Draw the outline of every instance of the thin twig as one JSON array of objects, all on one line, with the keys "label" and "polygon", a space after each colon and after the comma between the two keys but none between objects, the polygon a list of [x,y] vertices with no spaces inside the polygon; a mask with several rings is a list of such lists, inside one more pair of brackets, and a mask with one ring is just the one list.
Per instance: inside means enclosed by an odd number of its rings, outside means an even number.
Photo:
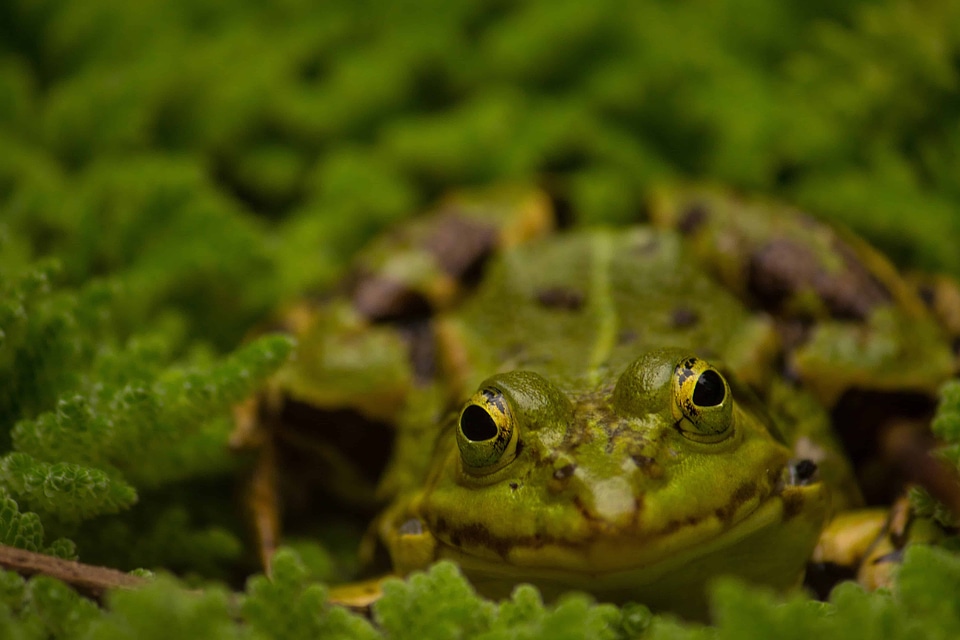
[{"label": "thin twig", "polygon": [[80,593],[100,601],[107,590],[119,588],[130,589],[147,584],[147,579],[102,566],[90,565],[58,558],[40,553],[28,551],[5,545],[0,545],[0,567],[25,576],[40,574],[58,579],[70,585]]}]

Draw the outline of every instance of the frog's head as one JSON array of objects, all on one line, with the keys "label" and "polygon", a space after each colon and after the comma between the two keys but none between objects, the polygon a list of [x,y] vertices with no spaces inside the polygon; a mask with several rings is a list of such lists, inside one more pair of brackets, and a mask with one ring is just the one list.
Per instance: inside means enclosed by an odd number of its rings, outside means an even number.
[{"label": "frog's head", "polygon": [[484,593],[503,595],[517,582],[534,582],[549,592],[578,587],[614,600],[635,599],[676,607],[678,590],[689,590],[687,612],[697,612],[703,605],[703,581],[725,572],[781,587],[797,582],[828,512],[826,494],[809,461],[796,462],[761,410],[721,370],[683,350],[663,349],[643,354],[615,379],[591,389],[569,390],[529,371],[508,372],[488,378],[462,408],[425,488],[388,522],[385,537],[397,567],[409,570],[436,558],[454,558]]}]

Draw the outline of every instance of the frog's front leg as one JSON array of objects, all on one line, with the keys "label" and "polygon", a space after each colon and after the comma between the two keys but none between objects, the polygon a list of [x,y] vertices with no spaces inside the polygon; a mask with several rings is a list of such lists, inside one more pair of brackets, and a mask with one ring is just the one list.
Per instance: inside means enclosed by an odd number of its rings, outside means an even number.
[{"label": "frog's front leg", "polygon": [[384,544],[394,563],[393,572],[379,575],[365,580],[332,587],[329,593],[329,602],[356,610],[364,611],[382,595],[382,583],[388,578],[405,576],[412,571],[423,568],[437,560],[437,540],[415,513],[417,497],[413,494],[397,500],[375,520],[361,547],[361,556],[372,557],[375,545]]},{"label": "frog's front leg", "polygon": [[824,580],[824,584],[817,585],[818,580],[837,573],[854,578],[866,589],[890,588],[907,546],[914,544],[932,544],[943,538],[943,530],[929,518],[916,516],[907,497],[902,497],[889,509],[877,508],[856,510],[840,514],[834,518],[824,530],[814,551],[808,571],[808,582],[818,591],[827,591],[816,587],[830,587],[835,580]]}]

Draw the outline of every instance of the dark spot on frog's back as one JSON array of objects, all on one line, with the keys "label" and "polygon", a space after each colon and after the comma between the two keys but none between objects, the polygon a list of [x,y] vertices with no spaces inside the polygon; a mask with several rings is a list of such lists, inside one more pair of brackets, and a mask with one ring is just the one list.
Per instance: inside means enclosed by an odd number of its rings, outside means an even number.
[{"label": "dark spot on frog's back", "polygon": [[687,205],[682,214],[679,215],[677,227],[682,234],[689,235],[696,233],[708,219],[708,209],[705,203],[701,202],[694,202]]},{"label": "dark spot on frog's back", "polygon": [[425,297],[400,281],[385,275],[360,272],[349,278],[346,286],[354,307],[358,312],[373,322],[388,322],[404,319],[428,317],[432,311],[430,304]]},{"label": "dark spot on frog's back", "polygon": [[788,241],[779,240],[769,243],[760,249],[750,258],[748,274],[748,288],[764,308],[777,309],[802,282],[813,278],[812,257],[805,248]]},{"label": "dark spot on frog's back", "polygon": [[923,302],[928,309],[933,309],[936,302],[936,291],[930,284],[924,283],[917,287],[917,292]]},{"label": "dark spot on frog's back", "polygon": [[563,310],[576,311],[583,307],[585,298],[584,294],[577,290],[568,287],[556,286],[540,290],[536,292],[536,300],[539,305],[547,308]]},{"label": "dark spot on frog's back", "polygon": [[467,284],[472,284],[479,280],[485,263],[496,246],[497,240],[497,231],[495,227],[478,220],[463,217],[454,209],[444,213],[438,218],[436,226],[424,242],[423,246],[434,258],[442,270],[450,276]]},{"label": "dark spot on frog's back", "polygon": [[833,318],[864,321],[875,307],[889,303],[892,294],[859,259],[851,247],[837,237],[832,243],[831,250],[844,261],[842,267],[828,269],[811,249],[791,239],[775,238],[758,249],[750,258],[748,268],[748,288],[765,309],[776,311],[797,291],[813,290],[826,306]]},{"label": "dark spot on frog's back", "polygon": [[671,323],[674,329],[678,329],[689,328],[694,326],[699,323],[700,319],[699,312],[695,309],[685,306],[677,306],[671,313]]}]

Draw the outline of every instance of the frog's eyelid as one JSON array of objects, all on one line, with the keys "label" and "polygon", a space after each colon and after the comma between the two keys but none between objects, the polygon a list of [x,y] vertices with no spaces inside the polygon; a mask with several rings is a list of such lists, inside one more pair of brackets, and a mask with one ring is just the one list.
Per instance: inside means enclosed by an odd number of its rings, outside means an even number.
[{"label": "frog's eyelid", "polygon": [[506,401],[501,391],[493,387],[486,387],[479,392],[485,398],[487,402],[493,405],[503,413],[507,412]]}]

